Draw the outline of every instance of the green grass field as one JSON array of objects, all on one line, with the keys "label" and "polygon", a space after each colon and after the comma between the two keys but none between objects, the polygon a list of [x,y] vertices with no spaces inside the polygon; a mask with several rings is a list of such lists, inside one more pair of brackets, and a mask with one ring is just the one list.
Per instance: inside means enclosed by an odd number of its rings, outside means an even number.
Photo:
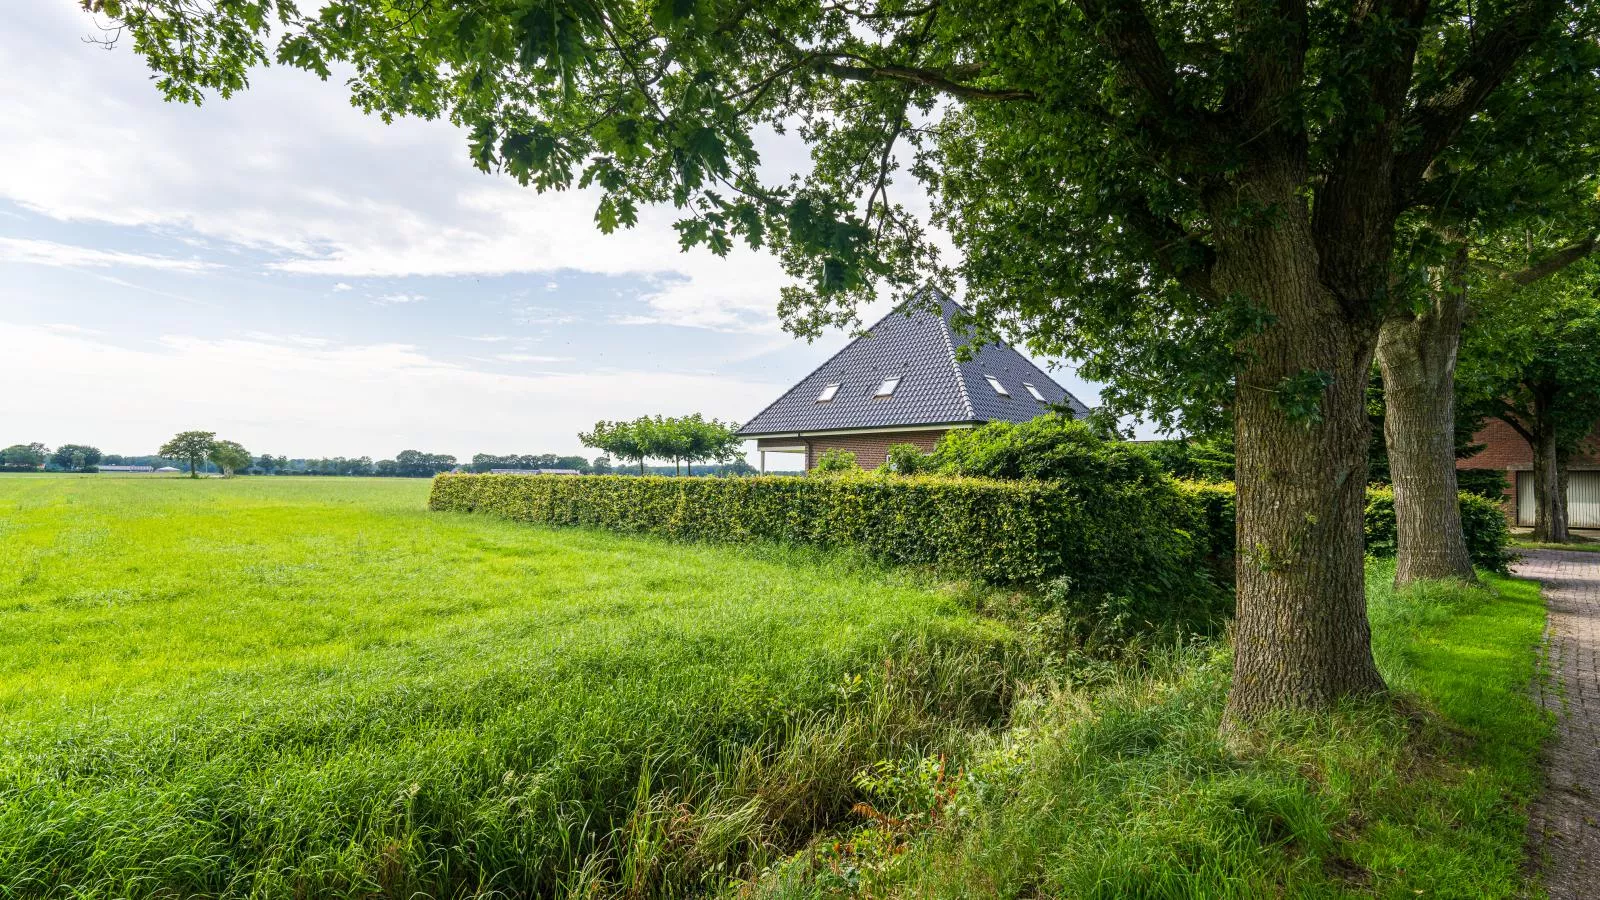
[{"label": "green grass field", "polygon": [[1368,568],[1375,655],[1399,702],[1348,706],[1328,715],[1283,715],[1242,746],[1225,744],[1217,731],[1230,668],[1227,646],[1202,640],[1119,663],[1049,656],[1009,594],[986,593],[833,555],[773,548],[693,545],[423,511],[426,481],[268,478],[204,480],[0,475],[0,898],[176,897],[996,897],[1523,896],[1524,813],[1549,720],[1528,695],[1544,613],[1535,584],[1491,577],[1483,589],[1436,583],[1396,593],[1391,561]]},{"label": "green grass field", "polygon": [[426,480],[214,479],[17,476],[0,483],[0,896],[252,896],[541,894],[641,887],[663,894],[724,883],[849,813],[852,773],[879,758],[946,746],[1001,715],[1008,656],[1006,633],[913,579],[814,554],[685,546],[583,531],[556,532],[482,518],[424,512]]}]

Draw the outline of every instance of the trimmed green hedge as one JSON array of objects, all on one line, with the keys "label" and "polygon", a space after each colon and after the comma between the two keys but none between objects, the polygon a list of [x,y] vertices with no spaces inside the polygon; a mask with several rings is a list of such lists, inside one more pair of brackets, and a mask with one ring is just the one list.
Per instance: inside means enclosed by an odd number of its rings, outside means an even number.
[{"label": "trimmed green hedge", "polygon": [[[1464,536],[1469,553],[1476,565],[1489,570],[1504,573],[1508,571],[1509,556],[1506,550],[1510,536],[1504,510],[1499,502],[1468,491],[1458,493]],[[1365,517],[1366,550],[1369,555],[1380,557],[1394,556],[1397,551],[1397,530],[1393,489],[1388,487],[1372,487],[1368,489]]]},{"label": "trimmed green hedge", "polygon": [[[1465,540],[1475,564],[1490,571],[1505,572],[1508,559],[1506,550],[1510,537],[1503,509],[1497,501],[1463,490],[1458,495],[1462,515]],[[1234,543],[1235,492],[1233,483],[1179,482],[1179,486],[1205,518],[1204,529],[1215,547],[1226,547],[1230,558]],[[1381,558],[1394,556],[1397,551],[1396,520],[1392,487],[1368,487],[1364,522],[1367,555]]]},{"label": "trimmed green hedge", "polygon": [[1152,485],[995,480],[941,476],[868,476],[825,478],[761,477],[726,479],[599,476],[440,475],[433,483],[431,509],[482,512],[531,523],[588,526],[693,540],[742,542],[757,540],[859,550],[890,563],[928,565],[978,577],[997,584],[1037,584],[1068,576],[1075,591],[1149,597],[1215,591],[1217,558],[1231,553],[1232,527],[1218,535],[1216,513],[1194,499],[1198,490],[1168,480]]}]

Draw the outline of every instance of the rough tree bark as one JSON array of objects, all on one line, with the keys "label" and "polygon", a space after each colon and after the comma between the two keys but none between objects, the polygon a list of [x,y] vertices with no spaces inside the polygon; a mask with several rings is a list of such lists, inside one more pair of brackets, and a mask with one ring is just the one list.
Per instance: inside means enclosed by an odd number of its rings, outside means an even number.
[{"label": "rough tree bark", "polygon": [[[1231,236],[1220,244],[1215,273],[1218,288],[1255,299],[1273,313],[1274,323],[1242,348],[1252,361],[1239,375],[1235,406],[1238,497],[1237,575],[1239,603],[1234,629],[1235,659],[1224,730],[1276,708],[1325,706],[1339,698],[1380,693],[1385,686],[1372,658],[1363,579],[1363,515],[1370,425],[1365,412],[1365,386],[1374,351],[1376,324],[1353,317],[1318,275],[1318,256],[1304,203],[1295,198],[1296,178],[1283,177],[1263,190],[1256,207],[1287,210],[1270,225]],[[1281,394],[1284,380],[1316,371],[1332,378],[1315,417],[1300,420],[1286,413]]]},{"label": "rough tree bark", "polygon": [[1533,452],[1535,518],[1533,540],[1544,542],[1563,543],[1569,540],[1565,491],[1565,474],[1554,428],[1549,416],[1543,414],[1541,398],[1536,396],[1534,400],[1534,414],[1535,424],[1530,442]]},{"label": "rough tree bark", "polygon": [[1398,545],[1395,584],[1404,585],[1423,579],[1453,578],[1475,583],[1476,577],[1466,544],[1459,507],[1454,440],[1454,373],[1466,311],[1465,277],[1466,249],[1463,244],[1433,292],[1430,307],[1419,313],[1407,310],[1388,317],[1381,328],[1377,352],[1385,388],[1385,435],[1394,487]]},{"label": "rough tree bark", "polygon": [[1566,461],[1559,448],[1554,420],[1547,412],[1551,399],[1547,391],[1533,390],[1529,407],[1521,410],[1507,406],[1497,416],[1520,435],[1529,445],[1532,452],[1532,467],[1535,520],[1532,537],[1536,541],[1558,543],[1569,541],[1566,499]]}]

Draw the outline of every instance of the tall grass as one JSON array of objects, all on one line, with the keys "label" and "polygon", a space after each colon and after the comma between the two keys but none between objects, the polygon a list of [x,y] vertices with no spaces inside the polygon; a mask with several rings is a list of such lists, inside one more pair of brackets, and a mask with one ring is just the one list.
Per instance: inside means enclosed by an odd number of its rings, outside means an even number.
[{"label": "tall grass", "polygon": [[36,477],[0,481],[0,897],[685,895],[743,878],[843,817],[861,795],[852,777],[878,760],[933,753],[964,759],[975,736],[1003,720],[1022,660],[1006,630],[978,619],[955,597],[908,577],[836,557],[793,551],[697,547],[576,530],[552,531],[475,517],[422,512],[426,482],[269,479],[211,480]]},{"label": "tall grass", "polygon": [[1372,565],[1370,606],[1378,662],[1397,693],[1396,701],[1348,706],[1326,715],[1283,715],[1246,747],[1226,746],[1217,731],[1229,678],[1230,654],[1216,646],[1176,647],[1093,687],[1069,688],[1018,709],[1015,729],[962,775],[935,826],[916,832],[867,816],[852,830],[770,869],[752,891],[765,896],[1196,898],[1287,896],[1524,897],[1522,870],[1526,803],[1537,786],[1537,750],[1550,725],[1528,693],[1544,613],[1536,585],[1489,576],[1487,590],[1440,583],[1396,593],[1389,563]]}]

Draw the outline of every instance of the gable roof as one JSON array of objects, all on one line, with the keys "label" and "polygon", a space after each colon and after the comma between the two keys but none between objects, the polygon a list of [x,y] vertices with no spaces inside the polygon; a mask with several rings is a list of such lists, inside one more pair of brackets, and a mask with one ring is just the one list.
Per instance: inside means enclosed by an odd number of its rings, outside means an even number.
[{"label": "gable roof", "polygon": [[[908,314],[902,306],[891,312],[744,425],[737,434],[744,437],[931,425],[1031,420],[1055,404],[1069,408],[1075,417],[1085,415],[1089,409],[1019,352],[1003,342],[979,346],[970,361],[958,361],[956,350],[972,342],[972,330],[953,327],[952,319],[966,310],[936,290],[937,312],[918,306]],[[874,396],[887,378],[901,379],[891,397]],[[818,402],[825,386],[840,385],[830,401]],[[986,380],[992,375],[1010,394],[1002,397]],[[1026,388],[1030,383],[1045,399],[1038,402]]]}]

